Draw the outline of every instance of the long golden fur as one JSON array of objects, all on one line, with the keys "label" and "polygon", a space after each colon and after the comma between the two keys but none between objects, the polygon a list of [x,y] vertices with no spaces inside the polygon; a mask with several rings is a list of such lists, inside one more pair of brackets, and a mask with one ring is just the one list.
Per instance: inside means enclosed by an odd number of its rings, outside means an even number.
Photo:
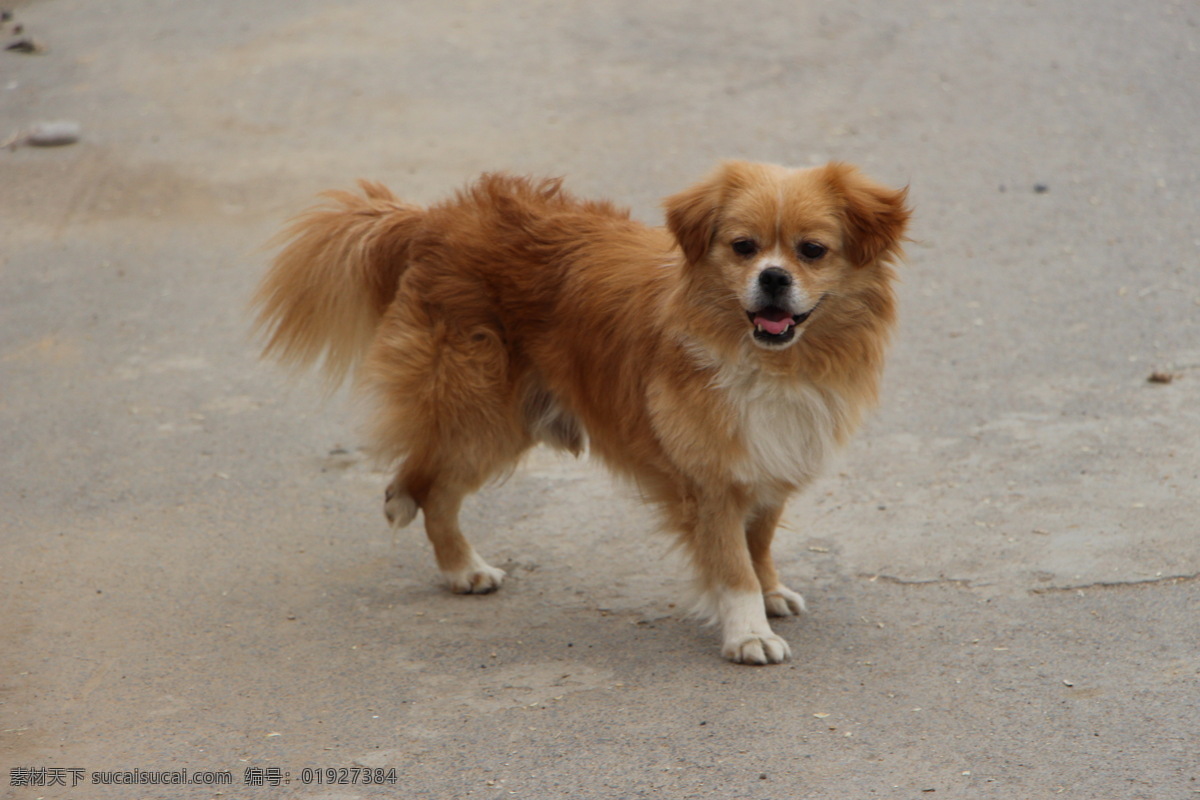
[{"label": "long golden fur", "polygon": [[909,215],[905,191],[882,188],[845,164],[802,170],[745,162],[726,162],[700,183],[665,200],[667,228],[647,228],[610,203],[578,200],[558,182],[488,174],[446,202],[423,208],[401,202],[380,184],[361,182],[362,193],[330,192],[327,204],[296,218],[255,298],[268,353],[298,367],[320,362],[333,384],[351,372],[376,401],[372,436],[381,456],[399,466],[385,496],[385,512],[394,525],[408,524],[420,509],[441,570],[455,592],[484,593],[498,589],[505,573],[485,563],[464,537],[456,519],[463,498],[511,466],[538,441],[579,454],[587,446],[615,471],[634,479],[691,556],[711,616],[721,624],[724,656],[742,663],[774,663],[789,657],[788,644],[772,632],[766,617],[801,613],[804,599],[780,583],[769,550],[786,498],[810,482],[834,447],[845,441],[875,400],[894,311],[892,262],[898,258]]}]

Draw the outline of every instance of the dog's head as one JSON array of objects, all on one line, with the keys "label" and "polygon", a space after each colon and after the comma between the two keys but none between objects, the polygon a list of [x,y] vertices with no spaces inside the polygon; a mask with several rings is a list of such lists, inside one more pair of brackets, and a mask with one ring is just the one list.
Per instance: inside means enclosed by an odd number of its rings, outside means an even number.
[{"label": "dog's head", "polygon": [[910,213],[906,203],[907,190],[892,190],[870,181],[849,165],[834,163],[813,169],[795,170],[767,164],[727,161],[704,181],[666,200],[667,223],[691,269],[705,271],[708,282],[715,280],[727,298],[735,297],[746,320],[745,331],[759,347],[778,350],[790,346],[823,304],[853,294],[857,287],[878,281],[881,266],[898,256]]}]

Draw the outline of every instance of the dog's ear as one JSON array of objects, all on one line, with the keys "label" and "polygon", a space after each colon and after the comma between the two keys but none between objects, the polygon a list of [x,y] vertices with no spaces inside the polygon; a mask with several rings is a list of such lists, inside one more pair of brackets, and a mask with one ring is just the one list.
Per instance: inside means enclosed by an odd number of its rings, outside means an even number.
[{"label": "dog's ear", "polygon": [[859,267],[882,261],[889,261],[902,255],[902,244],[911,213],[907,203],[908,188],[896,190],[877,184],[863,176],[854,166],[834,162],[825,168],[828,182],[843,202],[843,215],[846,232],[846,252],[851,261]]},{"label": "dog's ear", "polygon": [[710,248],[729,181],[731,164],[724,164],[699,183],[662,201],[666,212],[667,226],[678,242],[688,262],[695,263],[701,260]]}]

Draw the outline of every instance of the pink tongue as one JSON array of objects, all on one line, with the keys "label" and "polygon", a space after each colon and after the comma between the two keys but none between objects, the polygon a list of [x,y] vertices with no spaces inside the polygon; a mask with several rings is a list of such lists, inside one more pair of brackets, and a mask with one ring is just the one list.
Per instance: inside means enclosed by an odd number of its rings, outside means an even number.
[{"label": "pink tongue", "polygon": [[777,309],[765,309],[754,317],[754,324],[770,334],[777,335],[782,333],[792,326],[793,320],[791,315]]}]

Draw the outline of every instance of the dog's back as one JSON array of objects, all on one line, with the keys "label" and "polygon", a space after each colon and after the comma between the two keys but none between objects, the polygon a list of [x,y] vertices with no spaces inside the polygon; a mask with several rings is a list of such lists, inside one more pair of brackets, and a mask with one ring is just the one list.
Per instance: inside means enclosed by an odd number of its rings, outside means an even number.
[{"label": "dog's back", "polygon": [[[607,271],[625,272],[645,258],[646,235],[656,236],[664,255],[671,245],[668,237],[631,221],[627,211],[604,201],[581,201],[562,189],[560,179],[535,180],[502,174],[487,174],[449,200],[424,209],[400,201],[382,184],[360,181],[361,194],[337,190],[323,194],[328,202],[297,216],[277,239],[283,246],[254,296],[258,329],[267,333],[264,353],[291,367],[306,368],[319,363],[331,387],[336,387],[353,371],[368,349],[405,273],[415,264],[407,289],[428,309],[453,310],[453,324],[464,329],[515,320],[531,325],[571,311],[558,308],[563,293],[604,291],[606,267],[587,252],[589,244],[606,243],[602,251],[611,255],[613,242],[627,241],[632,259],[610,258]],[[575,263],[591,259],[588,274],[572,273]],[[609,282],[627,291],[628,275]]]}]

